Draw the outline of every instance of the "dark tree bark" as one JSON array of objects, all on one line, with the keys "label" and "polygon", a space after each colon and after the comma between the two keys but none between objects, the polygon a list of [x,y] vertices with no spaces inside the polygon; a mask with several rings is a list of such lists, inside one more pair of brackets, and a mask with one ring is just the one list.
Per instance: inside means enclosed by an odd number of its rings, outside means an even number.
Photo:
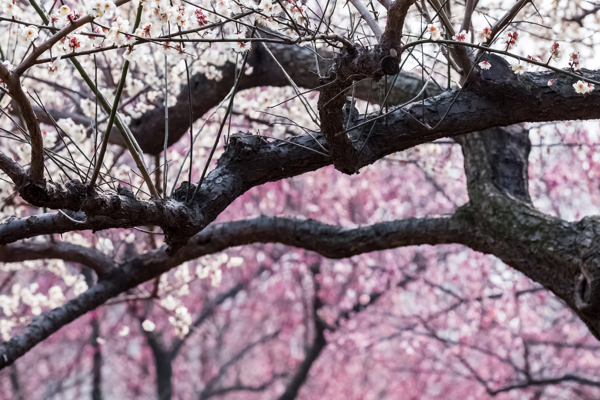
[{"label": "dark tree bark", "polygon": [[102,393],[101,386],[102,376],[101,372],[102,368],[102,354],[100,344],[98,343],[98,339],[100,336],[100,324],[96,315],[91,320],[92,330],[92,337],[91,335],[92,346],[94,347],[93,362],[92,377],[93,375],[92,390],[92,400],[102,400]]}]

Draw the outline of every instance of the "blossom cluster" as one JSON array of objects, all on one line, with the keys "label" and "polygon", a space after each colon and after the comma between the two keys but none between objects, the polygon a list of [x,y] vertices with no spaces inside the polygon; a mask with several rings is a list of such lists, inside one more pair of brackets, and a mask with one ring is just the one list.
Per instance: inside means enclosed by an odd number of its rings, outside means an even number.
[{"label": "blossom cluster", "polygon": [[107,18],[111,18],[116,9],[116,6],[114,2],[109,0],[107,1],[102,0],[98,0],[93,2],[88,10],[88,14],[96,18],[106,17]]}]

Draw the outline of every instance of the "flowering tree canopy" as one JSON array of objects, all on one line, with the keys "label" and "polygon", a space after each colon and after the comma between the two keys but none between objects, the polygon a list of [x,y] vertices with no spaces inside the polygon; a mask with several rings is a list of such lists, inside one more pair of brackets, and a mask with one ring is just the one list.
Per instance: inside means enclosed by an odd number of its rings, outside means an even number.
[{"label": "flowering tree canopy", "polygon": [[2,197],[0,239],[0,398],[229,398],[234,399],[533,398],[599,398],[600,348],[600,158],[596,151],[600,114],[600,65],[595,51],[599,6],[589,2],[389,0],[340,2],[335,0],[150,0],[46,1],[2,0],[0,43],[0,190]]}]

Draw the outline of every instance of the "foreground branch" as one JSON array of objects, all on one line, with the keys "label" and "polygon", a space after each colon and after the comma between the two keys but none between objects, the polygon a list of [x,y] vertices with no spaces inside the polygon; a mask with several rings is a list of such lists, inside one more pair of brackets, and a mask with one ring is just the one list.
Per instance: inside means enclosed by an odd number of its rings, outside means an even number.
[{"label": "foreground branch", "polygon": [[310,220],[302,221],[284,218],[270,217],[263,217],[252,220],[232,222],[211,227],[194,237],[189,246],[184,247],[175,257],[169,257],[166,253],[166,246],[141,256],[129,260],[121,264],[118,269],[114,269],[89,290],[60,307],[43,314],[29,325],[25,333],[0,345],[0,369],[6,367],[63,326],[114,297],[175,267],[186,261],[208,254],[219,252],[228,248],[256,242],[273,242],[294,245],[334,257],[348,257],[365,252],[410,245],[452,243],[462,239],[471,244],[477,240],[469,225],[451,218],[427,219],[410,219],[383,223],[361,228],[347,229],[324,224]]}]

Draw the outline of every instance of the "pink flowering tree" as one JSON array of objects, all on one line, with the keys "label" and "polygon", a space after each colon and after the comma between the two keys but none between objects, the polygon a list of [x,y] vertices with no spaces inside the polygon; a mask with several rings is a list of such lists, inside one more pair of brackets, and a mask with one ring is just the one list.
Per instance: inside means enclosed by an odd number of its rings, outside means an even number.
[{"label": "pink flowering tree", "polygon": [[594,40],[596,6],[518,0],[514,3],[389,0],[375,2],[188,0],[50,2],[1,0],[0,67],[0,189],[3,201],[0,229],[0,393],[6,398],[229,398],[234,399],[357,398],[597,398],[599,394],[600,285],[599,196],[600,157],[596,156],[600,102],[595,86],[600,78]]}]

